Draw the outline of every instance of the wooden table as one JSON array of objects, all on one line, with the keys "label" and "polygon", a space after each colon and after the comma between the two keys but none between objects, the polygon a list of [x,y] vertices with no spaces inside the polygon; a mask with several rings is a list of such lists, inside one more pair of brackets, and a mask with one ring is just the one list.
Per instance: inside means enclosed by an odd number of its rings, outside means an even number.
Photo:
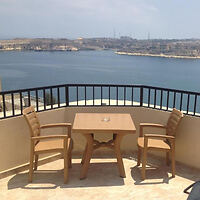
[{"label": "wooden table", "polygon": [[[106,147],[110,148],[114,150],[116,154],[119,172],[120,176],[124,178],[126,177],[123,162],[121,155],[120,148],[120,144],[122,139],[124,135],[129,134],[134,134],[136,131],[136,129],[130,114],[108,113],[77,113],[75,117],[72,129],[73,133],[82,133],[85,137],[87,141],[86,147],[82,159],[82,167],[81,171],[80,180],[86,178],[88,170],[91,157],[94,150],[100,147]],[[107,142],[100,142],[94,139],[94,133],[113,133],[113,139]]]}]

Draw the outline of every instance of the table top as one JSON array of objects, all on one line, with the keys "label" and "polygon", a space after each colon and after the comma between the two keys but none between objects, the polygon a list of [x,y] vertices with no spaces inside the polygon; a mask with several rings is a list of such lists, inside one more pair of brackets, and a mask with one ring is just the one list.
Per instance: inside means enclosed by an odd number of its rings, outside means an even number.
[{"label": "table top", "polygon": [[87,133],[109,133],[126,134],[135,133],[136,129],[134,123],[130,114],[114,113],[76,113],[72,129],[73,132],[89,134]]}]

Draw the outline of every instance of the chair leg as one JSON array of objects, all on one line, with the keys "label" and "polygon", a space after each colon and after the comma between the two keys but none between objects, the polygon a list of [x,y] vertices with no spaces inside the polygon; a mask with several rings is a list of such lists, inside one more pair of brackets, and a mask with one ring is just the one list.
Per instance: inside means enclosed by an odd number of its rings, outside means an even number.
[{"label": "chair leg", "polygon": [[171,161],[172,173],[172,177],[175,177],[175,153],[174,148],[172,148],[171,153]]},{"label": "chair leg", "polygon": [[33,168],[34,154],[34,144],[35,143],[31,142],[30,157],[29,172],[29,182],[32,182],[33,176]]},{"label": "chair leg", "polygon": [[31,183],[33,180],[33,162],[34,158],[34,154],[31,150],[30,156],[30,160],[29,169],[29,177],[28,181]]},{"label": "chair leg", "polygon": [[141,151],[142,151],[140,147],[138,145],[138,151],[137,162],[137,166],[140,166],[141,160]]},{"label": "chair leg", "polygon": [[142,180],[145,180],[146,176],[146,167],[147,155],[147,151],[144,147],[143,152],[142,165],[142,169],[141,176]]},{"label": "chair leg", "polygon": [[64,158],[64,184],[66,184],[68,180],[68,153],[65,147],[63,156]]},{"label": "chair leg", "polygon": [[68,153],[68,168],[71,168],[72,166],[72,146],[71,146]]},{"label": "chair leg", "polygon": [[34,170],[37,170],[38,164],[38,159],[39,155],[35,155],[35,161],[34,166]]},{"label": "chair leg", "polygon": [[170,163],[169,156],[169,152],[166,152],[166,164],[168,167]]}]

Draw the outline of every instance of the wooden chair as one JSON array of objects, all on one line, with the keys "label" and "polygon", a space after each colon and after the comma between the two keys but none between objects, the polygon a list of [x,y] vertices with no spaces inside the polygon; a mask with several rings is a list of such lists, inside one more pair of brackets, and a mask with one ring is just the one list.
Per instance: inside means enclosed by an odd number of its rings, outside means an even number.
[{"label": "wooden chair", "polygon": [[[141,160],[141,153],[143,154],[142,165],[142,169],[141,176],[143,181],[145,179],[145,175],[147,156],[147,151],[150,150],[154,150],[165,151],[166,153],[166,162],[168,166],[169,164],[169,153],[171,153],[172,178],[173,177],[175,177],[175,141],[176,131],[178,126],[180,122],[183,117],[183,114],[178,110],[174,108],[169,118],[166,126],[160,124],[146,123],[140,123],[140,131],[137,146],[138,144],[138,157],[137,164],[139,167]],[[166,130],[166,135],[150,134],[143,134],[143,128],[153,127]]]},{"label": "wooden chair", "polygon": [[[30,156],[29,177],[29,182],[32,182],[33,174],[33,165],[34,159],[35,157],[34,170],[37,170],[39,153],[40,154],[45,153],[58,152],[62,153],[64,158],[64,183],[67,183],[68,177],[68,167],[71,167],[71,154],[73,146],[73,142],[71,138],[71,124],[69,123],[60,123],[52,124],[40,125],[38,118],[33,106],[29,106],[31,107],[26,108],[23,110],[23,114],[29,126],[30,132]],[[50,135],[42,136],[40,135],[41,129],[52,128],[56,128],[59,127],[64,127],[68,128],[68,133],[67,135],[61,134],[63,135]]]}]

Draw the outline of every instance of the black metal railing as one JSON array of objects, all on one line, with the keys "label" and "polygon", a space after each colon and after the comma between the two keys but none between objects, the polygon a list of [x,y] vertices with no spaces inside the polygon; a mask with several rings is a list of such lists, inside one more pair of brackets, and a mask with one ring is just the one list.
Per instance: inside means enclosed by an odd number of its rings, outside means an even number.
[{"label": "black metal railing", "polygon": [[171,111],[173,107],[183,111],[186,115],[200,116],[200,93],[188,91],[156,87],[141,85],[123,85],[101,84],[67,84],[63,85],[59,85],[25,89],[0,92],[0,119],[21,115],[24,108],[33,105],[38,112],[48,110],[71,106],[141,106],[160,110]]}]

